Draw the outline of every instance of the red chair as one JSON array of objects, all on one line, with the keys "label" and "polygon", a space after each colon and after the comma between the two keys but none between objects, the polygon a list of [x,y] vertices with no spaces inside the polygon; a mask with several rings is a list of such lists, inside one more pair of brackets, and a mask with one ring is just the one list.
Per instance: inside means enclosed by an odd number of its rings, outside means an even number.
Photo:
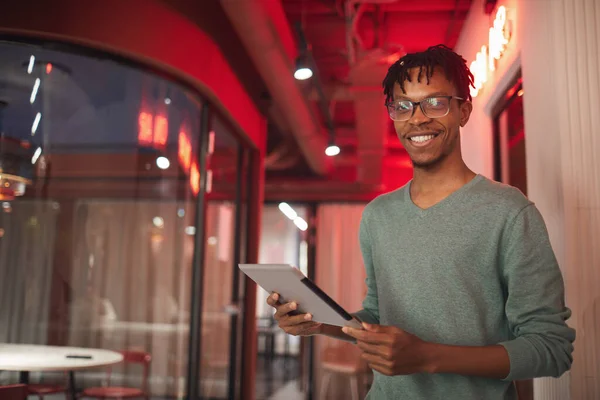
[{"label": "red chair", "polygon": [[[46,384],[41,383],[41,384],[27,384],[28,395],[37,395],[40,400],[43,400],[44,396],[51,395],[49,394],[65,393],[65,396],[69,391],[67,384]],[[65,381],[69,377],[65,371]]]},{"label": "red chair", "polygon": [[141,364],[143,368],[143,376],[142,389],[126,387],[110,387],[110,381],[111,369],[108,370],[108,386],[102,387],[96,387],[88,388],[82,391],[79,397],[83,398],[87,397],[104,399],[117,398],[115,399],[130,398],[149,398],[148,381],[149,368],[151,360],[151,355],[145,352],[139,351],[122,351],[123,359],[123,364]]},{"label": "red chair", "polygon": [[52,384],[27,384],[27,390],[29,395],[37,395],[40,400],[43,400],[44,396],[52,394],[61,393],[67,393],[68,389],[66,385]]},{"label": "red chair", "polygon": [[5,400],[27,400],[27,386],[23,384],[16,384],[14,385],[0,386],[0,399]]}]

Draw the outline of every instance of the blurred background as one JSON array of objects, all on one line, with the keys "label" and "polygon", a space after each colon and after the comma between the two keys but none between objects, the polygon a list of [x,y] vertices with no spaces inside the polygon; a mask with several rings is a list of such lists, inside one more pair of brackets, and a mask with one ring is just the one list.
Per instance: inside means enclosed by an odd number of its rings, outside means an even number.
[{"label": "blurred background", "polygon": [[[412,176],[412,165],[385,110],[381,83],[390,65],[405,54],[443,43],[463,55],[475,76],[472,116],[461,132],[462,156],[474,172],[519,187],[543,213],[566,283],[567,304],[574,312],[568,323],[578,331],[573,369],[560,378],[535,379],[534,392],[537,400],[592,400],[600,398],[600,220],[600,3],[596,0],[24,0],[0,5],[0,371],[0,385],[22,382],[30,386],[32,398],[62,399],[74,392],[103,397],[116,385],[153,399],[363,399],[373,376],[354,347],[329,338],[292,338],[277,328],[264,291],[238,273],[238,262],[287,263],[299,268],[349,311],[358,310],[366,292],[364,269],[358,243],[358,227],[363,208],[374,197],[404,185]],[[73,348],[93,353],[96,363],[65,365],[52,361],[52,352]]]}]

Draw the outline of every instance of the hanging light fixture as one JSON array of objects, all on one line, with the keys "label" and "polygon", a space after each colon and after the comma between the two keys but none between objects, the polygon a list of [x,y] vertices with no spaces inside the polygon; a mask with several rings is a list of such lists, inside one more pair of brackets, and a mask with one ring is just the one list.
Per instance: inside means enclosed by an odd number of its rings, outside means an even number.
[{"label": "hanging light fixture", "polygon": [[294,78],[298,80],[306,80],[312,77],[313,73],[312,69],[310,65],[309,57],[305,54],[302,54],[297,57],[296,62],[296,69],[294,73]]},{"label": "hanging light fixture", "polygon": [[335,156],[339,154],[340,152],[340,148],[334,143],[332,142],[331,141],[325,151],[325,154],[328,156]]},{"label": "hanging light fixture", "polygon": [[326,98],[319,77],[318,70],[311,56],[310,47],[305,37],[301,22],[296,22],[296,30],[298,35],[300,55],[296,59],[296,68],[294,76],[297,80],[305,80],[310,78],[315,75],[312,84],[317,91],[319,96],[319,106],[325,118],[329,133],[329,141],[328,146],[325,150],[326,156],[335,156],[340,153],[340,149],[335,143],[335,137],[334,122],[330,111],[326,105]]},{"label": "hanging light fixture", "polygon": [[309,45],[304,35],[301,22],[296,22],[296,29],[298,37],[299,45],[299,54],[295,61],[295,67],[294,78],[298,80],[307,80],[313,76],[313,70],[311,61]]},{"label": "hanging light fixture", "polygon": [[12,200],[16,197],[21,196],[25,193],[26,186],[31,184],[30,177],[33,171],[32,164],[32,155],[30,149],[31,146],[29,142],[7,137],[3,127],[4,117],[4,111],[9,104],[0,100],[0,200]]},{"label": "hanging light fixture", "polygon": [[328,156],[335,156],[339,154],[340,152],[340,148],[336,145],[335,140],[335,132],[332,126],[329,131],[329,139],[328,146],[325,150],[325,154]]}]

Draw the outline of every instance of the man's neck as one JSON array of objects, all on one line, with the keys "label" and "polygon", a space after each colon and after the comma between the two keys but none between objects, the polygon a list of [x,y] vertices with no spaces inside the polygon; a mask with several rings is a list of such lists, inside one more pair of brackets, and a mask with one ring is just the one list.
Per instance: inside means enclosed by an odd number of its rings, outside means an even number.
[{"label": "man's neck", "polygon": [[411,184],[411,195],[421,194],[425,195],[428,194],[448,194],[460,188],[474,178],[477,175],[467,167],[462,158],[453,163],[451,159],[447,159],[435,166],[423,168],[417,167],[414,168],[413,180]]}]

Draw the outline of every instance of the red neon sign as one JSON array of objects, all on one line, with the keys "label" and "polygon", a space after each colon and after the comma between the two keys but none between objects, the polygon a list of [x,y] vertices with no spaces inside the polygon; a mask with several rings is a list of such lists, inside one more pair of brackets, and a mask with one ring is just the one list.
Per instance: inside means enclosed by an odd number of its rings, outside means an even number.
[{"label": "red neon sign", "polygon": [[190,186],[194,195],[198,195],[200,187],[200,174],[196,162],[194,162],[191,167],[190,174]]},{"label": "red neon sign", "polygon": [[144,112],[140,112],[138,119],[138,143],[144,145],[152,145],[153,141],[153,117],[150,113]]},{"label": "red neon sign", "polygon": [[184,167],[186,171],[189,170],[191,162],[191,145],[189,137],[186,132],[182,129],[179,133],[178,140],[178,152],[179,160],[180,164]]},{"label": "red neon sign", "polygon": [[168,120],[166,116],[162,115],[154,115],[145,111],[140,111],[138,118],[138,144],[146,146],[152,146],[156,148],[163,148],[166,146],[168,138]]},{"label": "red neon sign", "polygon": [[168,137],[168,121],[166,117],[162,115],[157,115],[154,119],[154,136],[153,141],[155,146],[163,147],[166,146],[167,141]]},{"label": "red neon sign", "polygon": [[470,69],[474,76],[474,87],[470,90],[472,98],[477,96],[483,85],[488,79],[489,72],[495,71],[496,67],[496,63],[502,56],[506,50],[507,45],[511,37],[512,31],[511,21],[507,17],[507,11],[504,6],[500,6],[497,11],[493,24],[489,29],[488,44],[481,47],[481,49],[477,54],[475,59],[470,65]]}]

